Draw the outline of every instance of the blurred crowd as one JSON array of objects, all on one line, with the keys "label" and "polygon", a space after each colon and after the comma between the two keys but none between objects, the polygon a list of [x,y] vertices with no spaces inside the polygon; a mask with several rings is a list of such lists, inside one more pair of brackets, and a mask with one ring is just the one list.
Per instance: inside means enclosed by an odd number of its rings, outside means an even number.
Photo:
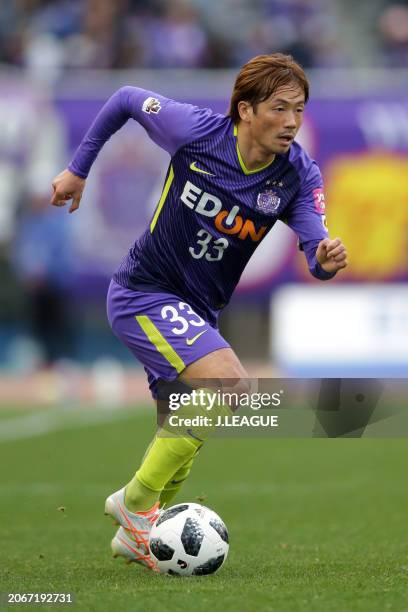
[{"label": "blurred crowd", "polygon": [[[254,54],[278,51],[291,53],[306,67],[343,67],[353,64],[353,56],[345,31],[348,21],[361,18],[361,35],[373,37],[383,65],[406,66],[408,54],[408,7],[406,1],[366,0],[360,3],[315,0],[137,0],[12,0],[0,2],[0,63],[29,68],[34,71],[46,71],[49,78],[67,68],[211,68],[239,66]],[[372,62],[377,65],[375,53]],[[371,10],[371,16],[367,22],[367,15]]]},{"label": "blurred crowd", "polygon": [[379,31],[380,31],[383,54],[386,64],[390,67],[397,67],[408,68],[408,2],[406,1],[396,4],[392,4],[385,9],[380,16],[379,23]]}]

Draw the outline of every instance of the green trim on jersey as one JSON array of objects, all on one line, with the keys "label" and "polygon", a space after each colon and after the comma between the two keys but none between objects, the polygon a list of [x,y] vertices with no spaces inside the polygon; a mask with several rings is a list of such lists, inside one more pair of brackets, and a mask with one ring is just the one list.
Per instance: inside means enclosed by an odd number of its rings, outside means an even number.
[{"label": "green trim on jersey", "polygon": [[161,333],[148,316],[144,315],[137,316],[134,316],[148,338],[156,348],[159,353],[176,369],[177,373],[181,372],[186,368],[185,363],[163,336]]},{"label": "green trim on jersey", "polygon": [[[241,155],[238,144],[238,140],[237,139],[236,145],[236,149],[239,163],[241,168],[245,175],[249,175],[260,172],[264,170],[274,162],[274,159],[263,166],[252,170],[248,170],[246,167]],[[234,125],[234,129],[233,133],[236,138],[237,136],[237,125]]]},{"label": "green trim on jersey", "polygon": [[166,181],[157,207],[150,225],[150,230],[152,234],[162,209],[167,197],[169,191],[174,178],[174,173],[173,166],[170,164],[169,173]]}]

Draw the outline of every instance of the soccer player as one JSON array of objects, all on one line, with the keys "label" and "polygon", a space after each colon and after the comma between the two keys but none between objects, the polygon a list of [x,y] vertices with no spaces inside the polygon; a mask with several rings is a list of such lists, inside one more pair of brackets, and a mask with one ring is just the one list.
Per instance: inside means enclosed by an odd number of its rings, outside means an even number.
[{"label": "soccer player", "polygon": [[[68,167],[54,179],[52,205],[61,206],[71,199],[70,213],[78,209],[88,173],[100,150],[107,140],[131,118],[143,126],[152,140],[169,153],[171,158],[161,196],[148,228],[132,247],[115,274],[108,290],[108,318],[113,331],[144,365],[153,397],[157,399],[158,382],[177,380],[184,384],[193,379],[236,379],[238,388],[245,389],[247,374],[236,355],[217,328],[218,315],[227,304],[249,258],[277,221],[284,221],[295,231],[312,275],[321,280],[328,280],[347,265],[346,250],[340,239],[330,239],[325,224],[322,178],[318,166],[294,139],[301,125],[305,105],[309,96],[309,84],[301,67],[289,56],[277,53],[255,57],[242,67],[237,77],[227,115],[170,100],[156,93],[135,87],[123,87],[107,101],[85,136]],[[105,509],[120,525],[112,543],[113,553],[155,569],[148,548],[148,533],[162,506],[168,505],[188,475],[195,455],[207,436],[193,426],[182,435],[170,437],[155,435],[137,472],[128,484],[107,499]],[[217,406],[218,413],[228,413],[230,406]],[[205,412],[205,406],[198,406],[196,413]]]}]

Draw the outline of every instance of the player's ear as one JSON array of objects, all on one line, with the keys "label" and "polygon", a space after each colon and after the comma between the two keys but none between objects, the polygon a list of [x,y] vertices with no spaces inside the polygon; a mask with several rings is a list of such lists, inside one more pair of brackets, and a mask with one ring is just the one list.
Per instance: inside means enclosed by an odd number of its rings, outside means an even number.
[{"label": "player's ear", "polygon": [[249,102],[242,100],[240,102],[239,100],[237,107],[239,115],[241,120],[245,122],[249,122],[251,119],[253,114],[253,110],[252,106]]}]

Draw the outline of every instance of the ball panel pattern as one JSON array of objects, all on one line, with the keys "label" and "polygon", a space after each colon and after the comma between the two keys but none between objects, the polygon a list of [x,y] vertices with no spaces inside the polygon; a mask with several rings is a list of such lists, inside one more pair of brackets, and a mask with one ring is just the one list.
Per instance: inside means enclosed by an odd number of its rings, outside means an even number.
[{"label": "ball panel pattern", "polygon": [[228,531],[225,525],[221,520],[213,518],[209,522],[209,523],[215,530],[219,535],[224,542],[229,543],[229,538]]},{"label": "ball panel pattern", "polygon": [[152,527],[149,538],[152,559],[156,561],[158,571],[163,574],[169,574],[175,576],[203,576],[213,574],[223,566],[228,555],[229,545],[229,537],[227,528],[223,521],[213,510],[192,502],[185,502],[169,508],[162,513]]},{"label": "ball panel pattern", "polygon": [[150,549],[151,553],[155,556],[157,560],[162,561],[167,561],[172,559],[174,554],[175,550],[163,542],[160,538],[154,538],[150,540]]},{"label": "ball panel pattern", "polygon": [[180,504],[180,505],[172,507],[162,513],[158,519],[155,524],[155,526],[158,526],[163,523],[163,522],[172,518],[178,514],[188,509],[188,504]]},{"label": "ball panel pattern", "polygon": [[181,536],[181,541],[183,545],[184,549],[186,553],[192,556],[197,556],[200,550],[202,542],[204,538],[204,532],[201,526],[199,521],[192,518],[187,518],[185,522],[183,530]]},{"label": "ball panel pattern", "polygon": [[225,556],[224,554],[209,560],[200,566],[196,567],[193,572],[193,575],[199,575],[199,576],[211,574],[215,572],[220,568],[224,561]]}]

